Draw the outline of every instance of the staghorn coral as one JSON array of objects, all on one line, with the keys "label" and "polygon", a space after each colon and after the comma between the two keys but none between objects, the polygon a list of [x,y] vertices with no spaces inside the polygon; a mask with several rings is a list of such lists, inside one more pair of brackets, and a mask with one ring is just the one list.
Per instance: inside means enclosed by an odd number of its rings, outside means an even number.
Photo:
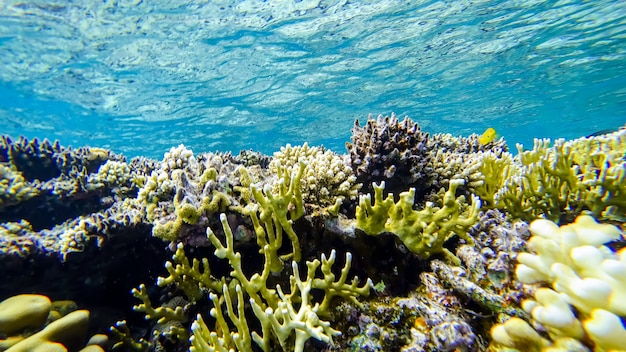
[{"label": "staghorn coral", "polygon": [[[222,223],[226,236],[227,247],[224,247],[212,231],[207,230],[207,235],[216,247],[215,255],[220,258],[227,258],[233,269],[231,275],[239,281],[239,291],[245,291],[249,296],[255,316],[260,320],[263,334],[253,333],[251,338],[265,351],[269,351],[272,345],[271,336],[276,337],[282,349],[292,349],[297,352],[303,351],[305,340],[313,337],[324,342],[330,342],[333,335],[338,334],[330,326],[328,322],[322,321],[318,316],[327,314],[331,299],[337,295],[357,302],[356,297],[362,295],[368,295],[372,284],[369,280],[361,287],[358,286],[358,278],[353,279],[350,284],[346,283],[351,263],[351,255],[346,253],[346,263],[342,270],[339,278],[335,282],[335,276],[332,272],[332,267],[335,262],[334,250],[328,258],[322,255],[322,261],[316,260],[306,263],[307,269],[306,281],[301,279],[297,262],[292,262],[292,274],[289,278],[290,288],[289,293],[283,293],[281,286],[277,285],[275,290],[266,288],[266,282],[270,270],[267,256],[262,275],[255,274],[248,281],[241,268],[240,255],[233,250],[233,237],[223,214]],[[321,303],[312,304],[311,289],[324,291],[324,297]],[[321,264],[322,278],[316,278],[316,272]],[[212,316],[218,315],[217,311],[212,311]],[[223,335],[230,333],[222,330]],[[240,330],[239,334],[247,332]],[[264,251],[267,253],[267,245]]]},{"label": "staghorn coral", "polygon": [[[272,191],[267,187],[264,192],[253,186],[251,190],[257,204],[244,210],[244,213],[250,216],[254,227],[258,245],[260,249],[260,253],[265,254],[268,259],[270,270],[274,272],[280,272],[283,267],[283,261],[291,259],[295,261],[300,261],[301,251],[299,239],[292,227],[292,223],[304,215],[304,208],[300,184],[306,164],[300,163],[299,168],[295,173],[279,168],[279,180],[276,192]],[[291,253],[279,256],[278,251],[282,246],[282,236],[284,232],[291,242]]]}]

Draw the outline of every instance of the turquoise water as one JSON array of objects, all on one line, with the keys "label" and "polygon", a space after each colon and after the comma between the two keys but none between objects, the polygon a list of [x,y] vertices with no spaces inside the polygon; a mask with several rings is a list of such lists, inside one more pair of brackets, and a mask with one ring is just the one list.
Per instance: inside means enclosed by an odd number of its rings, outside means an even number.
[{"label": "turquoise water", "polygon": [[532,144],[532,137],[573,138],[599,130],[618,127],[626,122],[626,7],[622,1],[175,1],[2,1],[0,10],[0,133],[61,140],[63,145],[107,147],[130,156],[141,155],[158,158],[173,145],[184,144],[195,151],[237,151],[250,148],[270,154],[286,143],[324,145],[342,153],[355,118],[392,113],[410,116],[427,131],[467,135],[493,126],[510,143]]}]

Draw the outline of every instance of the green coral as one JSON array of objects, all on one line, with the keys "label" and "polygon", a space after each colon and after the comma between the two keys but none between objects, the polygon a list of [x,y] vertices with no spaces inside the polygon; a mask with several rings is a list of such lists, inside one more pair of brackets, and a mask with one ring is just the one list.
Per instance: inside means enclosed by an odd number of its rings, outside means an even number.
[{"label": "green coral", "polygon": [[467,234],[468,229],[476,223],[480,206],[480,200],[473,195],[471,205],[465,206],[465,197],[455,197],[457,188],[464,184],[464,180],[450,180],[449,190],[444,193],[442,207],[440,208],[428,203],[424,209],[420,210],[413,209],[416,189],[412,188],[407,192],[401,193],[399,201],[394,204],[392,195],[388,195],[386,199],[383,199],[384,184],[380,186],[374,186],[375,196],[375,201],[373,205],[370,203],[371,195],[362,196],[356,211],[356,227],[371,235],[377,235],[384,231],[392,233],[399,237],[410,251],[422,257],[427,258],[438,253],[443,253],[456,262],[455,256],[442,246],[454,234],[473,244],[472,238]]},{"label": "green coral", "polygon": [[[356,297],[367,295],[373,285],[369,279],[361,288],[356,277],[350,284],[346,282],[351,263],[351,256],[347,253],[345,266],[342,268],[340,277],[336,279],[332,271],[336,256],[334,250],[327,259],[323,254],[321,262],[317,260],[307,262],[307,277],[303,280],[300,276],[298,265],[293,260],[289,293],[284,292],[279,284],[274,290],[267,287],[267,280],[269,276],[268,245],[264,247],[265,264],[261,274],[256,273],[248,280],[241,267],[241,255],[233,249],[234,242],[233,235],[223,213],[221,219],[226,238],[225,247],[211,230],[207,228],[207,236],[216,248],[215,253],[217,257],[227,259],[233,269],[230,275],[236,280],[235,290],[238,298],[237,309],[239,313],[235,315],[233,302],[229,298],[233,292],[224,284],[223,293],[229,317],[236,327],[237,332],[230,332],[221,309],[217,306],[222,304],[214,294],[210,298],[217,304],[210,314],[217,320],[216,332],[209,332],[202,319],[197,319],[192,328],[194,335],[191,341],[193,346],[202,346],[201,351],[224,348],[236,348],[241,351],[249,351],[248,344],[242,344],[250,339],[242,308],[243,294],[248,295],[254,314],[261,323],[262,333],[252,332],[251,339],[265,351],[271,351],[275,338],[283,350],[302,351],[306,340],[312,337],[327,343],[337,332],[331,328],[329,323],[319,318],[329,314],[331,300],[338,296],[357,302]],[[320,290],[325,293],[321,303],[312,304],[312,290]],[[315,278],[318,268],[322,273],[324,278]]]},{"label": "green coral", "polygon": [[224,280],[215,279],[211,274],[209,263],[207,258],[202,258],[202,260],[195,259],[190,263],[185,254],[183,243],[179,243],[171,261],[165,262],[165,267],[169,274],[169,277],[161,277],[157,278],[157,285],[162,288],[175,282],[177,287],[184,291],[186,296],[191,300],[195,301],[201,298],[205,295],[206,290],[211,290],[220,292]]},{"label": "green coral", "polygon": [[481,175],[481,179],[479,184],[471,189],[481,199],[483,207],[488,208],[495,208],[497,203],[495,197],[496,193],[502,188],[507,180],[520,172],[519,169],[510,153],[504,153],[498,154],[491,152],[486,152],[481,156],[479,171]]},{"label": "green coral", "polygon": [[[331,301],[338,296],[358,304],[357,296],[366,296],[373,285],[370,280],[360,287],[356,277],[348,283],[348,275],[353,257],[347,253],[345,263],[337,278],[332,270],[336,260],[336,254],[333,250],[329,257],[322,255],[321,260],[306,261],[307,275],[302,279],[297,262],[291,261],[292,273],[289,278],[289,291],[284,291],[280,284],[273,288],[267,287],[270,274],[270,244],[266,243],[262,251],[265,259],[262,271],[248,277],[243,271],[241,253],[234,251],[234,236],[224,213],[220,217],[225,237],[223,243],[211,229],[207,228],[207,237],[215,247],[215,257],[228,260],[232,269],[228,278],[213,279],[206,259],[202,260],[202,271],[198,260],[194,260],[192,265],[186,257],[181,243],[173,257],[174,263],[165,264],[170,276],[158,279],[158,285],[163,286],[174,283],[193,301],[200,297],[207,289],[214,306],[209,313],[215,320],[215,325],[212,329],[208,327],[202,316],[198,315],[192,325],[191,351],[251,351],[253,342],[264,351],[272,351],[279,347],[283,350],[303,351],[305,341],[312,337],[324,342],[331,342],[332,337],[338,334],[323,317],[330,316]],[[144,285],[132,291],[134,295],[143,301],[134,310],[145,312],[148,319],[157,319],[162,323],[171,320],[182,321],[184,317],[180,307],[174,309],[162,307],[154,308],[150,302]],[[253,315],[260,322],[261,332],[250,331],[247,320]],[[314,291],[321,291],[322,295],[314,295],[322,301],[313,303]],[[250,307],[253,314],[246,315],[246,307]],[[275,226],[270,221],[266,226]],[[292,232],[291,225],[287,224]]]},{"label": "green coral", "polygon": [[507,158],[496,161],[491,158],[485,158],[481,170],[484,174],[485,184],[477,189],[477,193],[486,201],[487,205],[505,210],[514,217],[529,221],[542,217],[559,222],[564,215],[574,216],[579,214],[584,210],[588,210],[599,219],[625,221],[626,217],[626,161],[623,157],[626,153],[626,129],[612,134],[569,141],[557,140],[552,144],[549,139],[535,140],[533,150],[524,150],[518,145],[519,153],[511,163]]},{"label": "green coral", "polygon": [[359,204],[356,208],[356,227],[368,234],[374,236],[382,233],[386,231],[386,222],[389,216],[388,212],[394,204],[394,200],[393,196],[390,192],[384,200],[383,198],[383,194],[385,187],[385,183],[384,181],[379,185],[373,183],[374,195],[374,204],[371,203],[371,194],[362,195],[359,199]]},{"label": "green coral", "polygon": [[134,288],[131,292],[133,296],[141,300],[142,303],[134,306],[132,310],[145,313],[145,319],[156,319],[159,323],[163,323],[167,321],[180,321],[185,320],[183,309],[180,306],[173,309],[168,307],[158,307],[154,308],[151,303],[148,294],[146,286],[142,284],[138,288]]},{"label": "green coral", "polygon": [[[269,187],[263,192],[252,185],[251,191],[258,205],[244,209],[244,213],[251,216],[261,253],[267,249],[267,255],[269,259],[270,267],[273,272],[280,272],[282,268],[282,262],[289,259],[300,261],[301,254],[299,240],[290,224],[304,215],[304,204],[300,186],[302,176],[307,165],[301,162],[296,172],[283,168],[277,168],[277,174],[279,178],[276,191],[271,191]],[[284,231],[292,243],[292,253],[282,256],[278,256],[278,251],[282,246],[282,237]]]}]

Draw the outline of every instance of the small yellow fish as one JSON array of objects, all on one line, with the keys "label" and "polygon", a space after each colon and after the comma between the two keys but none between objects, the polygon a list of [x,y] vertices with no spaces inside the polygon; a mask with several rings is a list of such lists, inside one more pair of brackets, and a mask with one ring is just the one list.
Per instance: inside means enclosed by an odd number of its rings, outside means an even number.
[{"label": "small yellow fish", "polygon": [[489,143],[493,141],[496,137],[496,130],[493,128],[488,128],[482,135],[478,137],[478,140],[480,144],[484,145]]}]

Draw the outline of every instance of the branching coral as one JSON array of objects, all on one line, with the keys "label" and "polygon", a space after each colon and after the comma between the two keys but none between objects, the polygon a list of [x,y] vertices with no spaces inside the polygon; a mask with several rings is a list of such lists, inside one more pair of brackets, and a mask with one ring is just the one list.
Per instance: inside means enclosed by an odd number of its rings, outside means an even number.
[{"label": "branching coral", "polygon": [[[337,279],[332,269],[337,257],[334,250],[328,258],[322,255],[322,261],[316,260],[306,262],[307,274],[305,278],[300,277],[300,269],[294,260],[291,265],[292,273],[289,278],[290,290],[285,292],[280,284],[274,289],[267,286],[270,270],[269,244],[264,245],[263,251],[265,260],[262,273],[256,273],[249,277],[245,274],[242,265],[241,254],[234,249],[234,235],[223,213],[220,217],[225,236],[224,244],[211,229],[207,229],[207,236],[215,248],[216,257],[228,260],[231,267],[230,278],[211,279],[208,265],[203,264],[204,268],[200,273],[198,260],[192,266],[185,256],[181,244],[174,258],[175,263],[167,265],[170,277],[158,279],[159,286],[174,282],[191,298],[197,298],[198,293],[207,289],[211,291],[210,298],[214,305],[209,314],[217,321],[213,332],[207,325],[200,314],[192,325],[193,336],[191,339],[192,351],[226,351],[232,349],[249,352],[252,341],[265,351],[269,351],[279,346],[284,350],[303,351],[305,341],[312,337],[324,342],[329,342],[338,332],[332,329],[329,323],[320,318],[329,314],[332,299],[338,296],[358,303],[356,296],[367,296],[372,285],[369,280],[362,286],[358,286],[358,277],[347,283],[351,262],[351,256],[347,253],[345,265]],[[144,302],[134,309],[147,313],[146,318],[163,320],[183,320],[181,309],[153,308],[143,285],[132,293]],[[261,333],[249,331],[246,317],[244,296],[248,297],[253,313],[261,324]],[[313,291],[320,291],[324,294],[321,302],[313,303]],[[195,282],[200,291],[189,288]],[[227,316],[236,330],[231,331]],[[322,273],[322,277],[317,277],[318,268]],[[225,316],[222,305],[227,310]],[[215,287],[221,282],[221,287]]]},{"label": "branching coral", "polygon": [[[226,237],[226,246],[224,246],[210,229],[207,230],[207,235],[216,248],[215,255],[228,260],[232,268],[231,275],[238,283],[235,288],[238,298],[238,310],[242,311],[241,304],[244,291],[250,298],[250,302],[254,313],[261,323],[262,334],[252,333],[252,339],[265,351],[271,351],[272,335],[283,349],[290,349],[292,345],[296,352],[302,351],[306,340],[312,337],[325,342],[330,342],[333,335],[337,334],[328,323],[320,319],[320,315],[328,314],[330,300],[336,295],[356,301],[356,296],[367,295],[372,284],[369,280],[361,287],[357,286],[358,282],[357,277],[350,284],[346,283],[351,261],[350,254],[346,258],[346,264],[342,270],[340,278],[336,281],[331,269],[336,260],[334,250],[328,259],[322,254],[322,261],[315,260],[306,264],[308,269],[306,279],[301,279],[297,263],[293,260],[289,294],[285,293],[280,285],[271,290],[265,285],[269,274],[269,266],[267,254],[262,275],[255,274],[248,280],[241,267],[241,255],[233,250],[233,236],[224,216],[222,214],[222,223]],[[226,304],[231,319],[237,328],[237,335],[233,335],[233,341],[246,338],[241,335],[249,332],[239,327],[243,325],[243,314],[236,315],[231,313],[234,309],[231,301],[227,299]],[[202,321],[196,321],[194,330],[204,332],[197,338],[207,343],[213,340],[224,346],[228,338],[217,339],[203,327]],[[313,289],[322,290],[325,294],[321,303],[312,304],[312,293]],[[210,313],[219,321],[225,320],[220,309],[214,308]],[[321,264],[322,278],[316,278],[316,273]],[[219,329],[223,335],[230,334],[228,330]],[[212,300],[217,303],[217,298],[212,295]],[[268,253],[267,244],[263,252]],[[225,285],[223,291],[228,291]],[[225,297],[230,293],[224,292]]]},{"label": "branching coral", "polygon": [[410,251],[425,258],[437,253],[445,253],[452,261],[457,261],[452,253],[442,246],[454,234],[473,244],[471,237],[467,235],[467,230],[477,222],[480,200],[473,195],[471,205],[466,206],[464,197],[455,195],[457,187],[464,184],[464,180],[451,180],[449,189],[445,192],[441,208],[428,203],[423,210],[413,210],[415,194],[414,189],[401,193],[399,201],[395,204],[390,193],[385,200],[382,194],[384,185],[374,187],[375,193],[375,203],[371,204],[371,195],[362,196],[356,210],[356,227],[371,235],[377,235],[384,231],[390,232],[398,236]]},{"label": "branching coral", "polygon": [[[278,175],[277,189],[274,193],[269,187],[263,192],[252,185],[251,189],[258,206],[245,209],[244,213],[250,215],[255,229],[258,244],[262,251],[266,251],[270,258],[270,269],[275,272],[282,271],[282,260],[291,259],[298,262],[301,256],[299,240],[292,227],[291,223],[304,215],[304,203],[300,187],[302,176],[307,165],[301,161],[297,170],[288,170],[281,167],[277,169]],[[282,235],[284,231],[292,243],[292,255],[285,255],[279,258],[277,253],[282,245]],[[257,210],[260,211],[257,217]]]},{"label": "branching coral", "polygon": [[492,152],[488,152],[481,155],[479,162],[479,166],[478,171],[480,175],[480,182],[473,187],[472,191],[481,198],[483,205],[487,208],[496,208],[498,205],[495,198],[496,194],[500,191],[507,181],[520,174],[520,167],[514,162],[514,158],[510,153],[506,152],[498,154]]},{"label": "branching coral", "polygon": [[[514,161],[519,164],[519,171],[514,171],[493,196],[493,204],[497,207],[505,210],[515,217],[530,221],[542,216],[558,222],[564,214],[577,215],[583,210],[589,210],[598,218],[624,221],[626,217],[626,161],[624,157],[626,150],[626,129],[612,134],[567,141],[558,140],[551,144],[549,140],[536,140],[533,150],[525,151],[518,144],[519,154]],[[497,185],[502,176],[497,173],[499,169],[489,170],[482,168],[486,178]],[[492,194],[493,188],[491,189],[483,193]],[[490,195],[485,196],[491,202]]]}]

